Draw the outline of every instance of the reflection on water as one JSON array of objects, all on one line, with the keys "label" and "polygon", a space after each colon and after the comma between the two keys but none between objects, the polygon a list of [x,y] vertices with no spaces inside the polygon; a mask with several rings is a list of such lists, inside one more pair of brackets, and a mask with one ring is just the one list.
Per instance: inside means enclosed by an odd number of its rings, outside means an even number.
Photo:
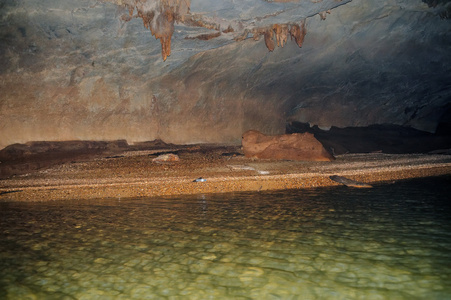
[{"label": "reflection on water", "polygon": [[372,299],[451,299],[451,202],[451,176],[438,178],[414,180],[362,190],[341,187],[283,191],[268,193],[239,193],[167,198],[81,200],[68,202],[18,203],[0,202],[0,299],[9,299]]}]

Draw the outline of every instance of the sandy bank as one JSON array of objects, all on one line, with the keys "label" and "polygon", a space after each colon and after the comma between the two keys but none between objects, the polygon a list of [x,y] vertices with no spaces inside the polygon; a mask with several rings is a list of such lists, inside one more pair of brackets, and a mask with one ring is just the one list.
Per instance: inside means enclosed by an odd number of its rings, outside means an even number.
[{"label": "sandy bank", "polygon": [[[119,198],[206,193],[218,193],[238,191],[252,191],[307,188],[311,187],[339,185],[328,177],[335,174],[371,184],[410,178],[451,174],[451,155],[404,154],[400,155],[376,153],[370,154],[355,154],[339,155],[334,162],[308,162],[257,160],[248,159],[239,154],[239,149],[215,147],[210,149],[195,148],[189,151],[167,150],[179,154],[180,161],[176,162],[158,163],[152,162],[156,152],[166,152],[160,149],[156,151],[129,151],[109,157],[98,157],[76,162],[68,162],[31,173],[0,180],[0,201],[35,201],[98,198]],[[206,178],[206,182],[192,182],[199,177]]]}]

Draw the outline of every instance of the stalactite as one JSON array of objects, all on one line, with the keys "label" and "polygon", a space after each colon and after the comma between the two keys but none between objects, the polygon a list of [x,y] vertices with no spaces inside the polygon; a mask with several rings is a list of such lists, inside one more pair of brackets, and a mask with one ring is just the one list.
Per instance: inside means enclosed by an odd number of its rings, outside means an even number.
[{"label": "stalactite", "polygon": [[152,33],[156,39],[160,39],[160,41],[162,48],[162,54],[164,62],[171,53],[171,38],[174,31],[175,12],[172,7],[168,6],[165,4],[161,13],[157,17],[154,24],[150,23],[150,29]]},{"label": "stalactite", "polygon": [[303,47],[302,46],[304,39],[304,38],[307,33],[305,26],[305,20],[301,21],[300,25],[292,25],[290,29],[291,38],[294,38],[296,42],[299,47]]},{"label": "stalactite", "polygon": [[332,12],[329,10],[325,11],[323,11],[318,13],[321,19],[321,20],[325,20],[326,18],[326,14],[330,14]]},{"label": "stalactite", "polygon": [[274,32],[271,27],[271,29],[267,29],[264,34],[265,39],[265,43],[269,51],[272,52],[275,48],[275,43],[273,38],[274,34]]},{"label": "stalactite", "polygon": [[283,47],[285,43],[286,44],[288,37],[288,25],[284,24],[280,25],[281,24],[275,24],[273,25],[273,29],[274,31],[276,36],[277,46],[280,46]]},{"label": "stalactite", "polygon": [[305,19],[298,25],[279,24],[275,24],[270,28],[255,28],[252,30],[253,38],[255,41],[259,40],[261,35],[263,35],[265,39],[265,43],[268,50],[272,52],[275,48],[274,35],[277,42],[277,46],[283,47],[286,43],[289,35],[291,36],[291,39],[295,38],[295,41],[299,47],[302,47],[303,42],[306,34]]},{"label": "stalactite", "polygon": [[[145,27],[149,29],[154,37],[160,40],[162,49],[162,56],[165,61],[171,53],[171,38],[173,34],[175,22],[182,22],[188,26],[202,27],[217,31],[213,33],[202,34],[192,37],[186,37],[186,39],[196,39],[207,40],[215,38],[221,35],[220,25],[213,22],[205,21],[201,15],[195,14],[190,14],[190,0],[121,0],[121,3],[127,7],[131,18],[136,9],[138,17],[142,18]],[[243,33],[238,35],[233,39],[236,41],[241,41],[247,38],[250,32],[253,36],[253,40],[259,40],[261,36],[264,36],[266,46],[270,52],[274,51],[276,43],[278,47],[283,47],[287,42],[289,36],[294,39],[298,46],[301,48],[306,34],[305,19],[298,24],[274,24],[268,27],[261,27],[250,29],[244,29]],[[230,24],[227,29],[222,31],[224,33],[236,32]],[[326,14],[331,12],[329,10],[318,13],[321,18],[325,19]],[[277,0],[277,2],[291,2],[295,0]],[[123,20],[127,21],[130,19],[122,18]]]},{"label": "stalactite", "polygon": [[189,13],[190,0],[161,0],[157,1],[139,0],[126,0],[124,4],[128,9],[131,17],[136,7],[138,17],[142,17],[144,26],[151,31],[151,34],[157,39],[159,39],[162,47],[162,55],[164,62],[171,53],[171,40],[174,30],[174,22],[183,22],[185,18],[185,15]]}]

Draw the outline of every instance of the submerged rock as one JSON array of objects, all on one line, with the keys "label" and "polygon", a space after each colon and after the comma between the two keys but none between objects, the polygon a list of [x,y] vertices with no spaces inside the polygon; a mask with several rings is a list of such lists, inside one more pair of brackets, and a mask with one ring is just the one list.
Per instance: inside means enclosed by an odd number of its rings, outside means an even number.
[{"label": "submerged rock", "polygon": [[357,181],[344,177],[336,175],[332,175],[334,176],[330,176],[329,178],[334,181],[340,183],[349,187],[364,188],[371,188],[373,187],[369,184]]}]

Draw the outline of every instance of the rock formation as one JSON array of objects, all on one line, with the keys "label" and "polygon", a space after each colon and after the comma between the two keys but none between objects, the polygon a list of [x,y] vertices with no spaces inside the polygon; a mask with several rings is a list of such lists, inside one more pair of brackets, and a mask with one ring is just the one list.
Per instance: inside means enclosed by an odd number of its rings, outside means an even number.
[{"label": "rock formation", "polygon": [[296,42],[299,47],[302,47],[303,42],[306,34],[307,32],[305,26],[305,20],[304,20],[302,21],[301,21],[300,25],[291,25],[290,30],[291,37],[295,39]]},{"label": "rock formation", "polygon": [[342,184],[349,187],[362,188],[372,188],[372,185],[362,182],[357,181],[344,177],[336,175],[333,175],[329,177],[329,178],[334,181]]},{"label": "rock formation", "polygon": [[328,130],[322,130],[316,126],[311,126],[308,124],[296,122],[292,122],[287,125],[286,133],[308,133],[313,134],[318,141],[320,141],[323,146],[332,151],[334,155],[339,155],[349,153],[364,153],[377,152],[398,154],[405,153],[426,153],[438,150],[451,149],[451,131],[444,130],[435,134],[397,125],[383,124],[364,127],[352,127],[338,128],[333,126]]},{"label": "rock formation", "polygon": [[270,136],[265,135],[260,132],[253,130],[251,130],[244,133],[242,137],[242,144],[244,153],[246,157],[263,159],[286,160],[319,161],[331,161],[335,159],[330,153],[326,151],[320,142],[310,133],[299,134],[299,133]]},{"label": "rock formation", "polygon": [[118,140],[116,141],[77,141],[49,142],[43,141],[29,142],[25,144],[13,144],[0,150],[0,179],[8,178],[13,175],[17,175],[32,172],[36,170],[45,168],[50,166],[72,161],[79,160],[90,157],[104,155],[111,155],[119,153],[129,148],[128,143],[124,140]]},{"label": "rock formation", "polygon": [[[0,18],[0,149],[15,143],[26,143],[30,141],[111,140],[126,139],[131,144],[160,138],[171,143],[240,143],[242,133],[252,128],[272,135],[285,133],[286,122],[301,122],[325,128],[362,127],[374,124],[392,124],[414,128],[429,132],[448,132],[450,127],[446,117],[451,97],[451,22],[447,17],[451,1],[359,0],[290,1],[234,0],[147,1],[141,0],[54,0],[36,1],[2,1]],[[327,19],[321,20],[320,12],[325,12]]]},{"label": "rock formation", "polygon": [[[145,27],[150,30],[152,34],[155,38],[160,40],[164,62],[171,53],[171,40],[174,30],[174,23],[184,20],[185,15],[189,13],[190,0],[124,0],[120,2],[128,8],[130,17],[132,17],[136,8],[138,18],[142,18]],[[132,18],[122,18],[126,21],[128,21]]]},{"label": "rock formation", "polygon": [[169,162],[177,162],[181,160],[177,154],[170,153],[166,153],[168,154],[162,154],[152,159],[152,162],[158,163]]},{"label": "rock formation", "polygon": [[266,46],[270,52],[274,51],[276,42],[278,47],[284,47],[290,35],[292,40],[294,37],[296,44],[301,48],[303,43],[305,36],[307,32],[305,26],[305,20],[301,20],[300,25],[294,24],[275,24],[269,28],[256,28],[252,30],[254,40],[260,40],[259,36],[262,35],[264,36]]},{"label": "rock formation", "polygon": [[[166,61],[167,57],[171,54],[171,39],[174,32],[174,25],[176,22],[191,26],[202,27],[214,30],[214,32],[205,33],[192,36],[186,36],[185,39],[192,39],[209,40],[228,33],[236,33],[234,40],[239,41],[246,39],[249,32],[252,32],[254,40],[258,40],[260,35],[264,35],[266,46],[271,53],[275,47],[274,36],[278,47],[283,47],[286,43],[289,35],[294,38],[297,44],[301,47],[306,32],[305,27],[305,19],[297,20],[290,23],[274,24],[263,26],[248,25],[241,34],[239,30],[235,30],[233,26],[242,28],[243,24],[237,25],[232,22],[228,23],[227,29],[220,32],[221,22],[204,17],[200,14],[190,14],[190,0],[110,0],[114,3],[125,6],[129,12],[129,16],[124,15],[120,16],[123,21],[128,22],[135,17],[141,18],[145,27],[150,30],[152,34],[155,38],[160,40],[163,60]],[[325,20],[326,11],[317,12],[322,20]],[[268,18],[272,15],[266,15],[255,19],[261,20]],[[300,2],[298,1],[274,1],[277,2]],[[136,9],[137,14],[133,15]],[[327,13],[331,12],[330,8]],[[300,25],[296,24],[300,21]]]}]

